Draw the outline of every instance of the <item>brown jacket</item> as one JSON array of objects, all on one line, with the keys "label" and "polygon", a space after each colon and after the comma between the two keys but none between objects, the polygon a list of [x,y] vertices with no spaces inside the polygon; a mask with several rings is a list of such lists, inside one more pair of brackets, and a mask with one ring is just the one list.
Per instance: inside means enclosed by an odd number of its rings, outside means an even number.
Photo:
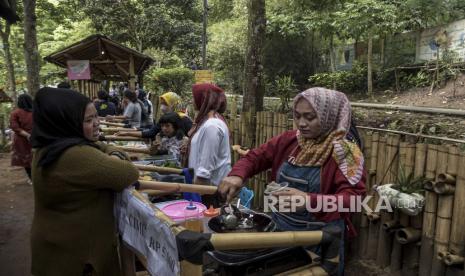
[{"label": "brown jacket", "polygon": [[66,150],[55,163],[45,169],[36,166],[43,150],[35,151],[32,166],[32,178],[34,187],[35,203],[34,217],[31,230],[32,274],[38,276],[82,276],[84,267],[89,263],[93,268],[93,275],[121,275],[117,250],[117,241],[113,211],[114,193],[136,182],[138,178],[138,171],[130,162],[117,159],[107,154],[117,150],[111,146],[100,144],[101,150],[88,146],[74,146]]}]

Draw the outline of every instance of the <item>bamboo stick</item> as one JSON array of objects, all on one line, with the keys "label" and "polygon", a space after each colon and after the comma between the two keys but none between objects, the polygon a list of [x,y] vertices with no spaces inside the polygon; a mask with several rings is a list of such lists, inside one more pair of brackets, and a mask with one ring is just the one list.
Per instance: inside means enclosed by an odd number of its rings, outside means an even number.
[{"label": "bamboo stick", "polygon": [[[457,173],[457,178],[455,194],[455,198],[454,202],[450,236],[448,251],[449,255],[464,257],[465,255],[465,236],[463,232],[465,228],[465,187],[465,170],[461,169]],[[465,164],[465,155],[462,154],[457,162],[459,164]],[[445,261],[447,265],[447,262],[452,263],[452,259]],[[450,258],[455,258],[454,261],[458,258],[452,257]]]},{"label": "bamboo stick", "polygon": [[100,131],[107,133],[115,133],[120,131],[129,132],[136,132],[139,130],[131,128],[113,127],[104,127],[100,129],[102,130]]},{"label": "bamboo stick", "polygon": [[215,194],[217,191],[217,186],[202,185],[190,184],[166,182],[150,181],[139,180],[140,185],[141,189],[146,190],[156,190],[169,191],[174,193],[183,192],[192,192],[202,194]]},{"label": "bamboo stick", "polygon": [[169,174],[182,174],[182,169],[173,168],[148,165],[134,164],[137,169],[144,171],[149,171],[162,173]]},{"label": "bamboo stick", "polygon": [[139,137],[125,136],[106,135],[105,135],[104,137],[105,141],[143,141],[144,139]]},{"label": "bamboo stick", "polygon": [[[392,250],[390,253],[391,254],[390,271],[392,273],[396,273],[401,270],[402,266],[402,245],[395,239],[393,239]],[[384,228],[390,234],[394,235],[397,230],[398,229],[407,225],[408,225],[408,217],[404,214],[398,210],[394,210],[394,219],[389,222],[385,223]],[[400,217],[407,217],[407,223],[403,222]]]},{"label": "bamboo stick", "polygon": [[101,125],[105,125],[119,127],[123,127],[126,125],[122,123],[109,122],[105,121],[100,121],[99,124]]}]

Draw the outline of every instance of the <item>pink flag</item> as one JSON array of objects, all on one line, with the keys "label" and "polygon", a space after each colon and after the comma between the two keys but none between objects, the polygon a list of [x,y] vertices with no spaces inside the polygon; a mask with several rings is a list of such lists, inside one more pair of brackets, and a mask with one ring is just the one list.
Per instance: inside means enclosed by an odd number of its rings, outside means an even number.
[{"label": "pink flag", "polygon": [[67,63],[68,69],[67,67],[68,79],[71,80],[86,80],[91,79],[90,69],[90,65],[89,60],[68,60]]}]

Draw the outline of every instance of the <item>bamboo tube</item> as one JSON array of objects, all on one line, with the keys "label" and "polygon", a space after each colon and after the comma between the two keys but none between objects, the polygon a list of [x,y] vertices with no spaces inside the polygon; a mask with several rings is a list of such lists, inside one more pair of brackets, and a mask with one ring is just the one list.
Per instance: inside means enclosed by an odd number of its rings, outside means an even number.
[{"label": "bamboo tube", "polygon": [[99,124],[101,125],[105,125],[119,127],[123,127],[126,125],[122,123],[109,122],[105,121],[100,121]]},{"label": "bamboo tube", "polygon": [[433,188],[434,192],[438,194],[439,195],[453,195],[455,191],[455,185],[452,185],[448,183],[442,182],[435,182]]},{"label": "bamboo tube", "polygon": [[[437,197],[436,193],[427,190],[425,193],[425,204],[423,217],[422,238],[420,256],[420,260],[419,275],[430,275],[431,269],[431,261],[433,257],[434,245],[434,238],[436,225]],[[436,170],[437,155],[438,146],[430,144],[428,146],[426,168],[426,173],[425,177],[430,181],[435,178]]]},{"label": "bamboo tube", "polygon": [[[240,131],[240,120],[236,118],[234,127],[235,131],[234,136],[234,142],[237,144],[241,143],[240,142],[240,136],[241,138]],[[235,158],[235,161],[239,160],[239,156],[238,153],[236,153],[234,154]]]},{"label": "bamboo tube", "polygon": [[455,184],[456,181],[456,177],[453,175],[452,175],[445,173],[440,173],[437,178],[437,182],[447,184]]},{"label": "bamboo tube", "polygon": [[457,255],[447,254],[443,259],[446,265],[450,266],[455,265],[460,265],[464,263],[464,257],[459,255]]},{"label": "bamboo tube", "polygon": [[[465,256],[465,236],[463,232],[465,228],[465,188],[465,170],[462,169],[458,170],[455,194],[455,198],[454,202],[450,236],[449,245],[448,251],[450,255],[458,255],[462,257]],[[462,154],[458,162],[456,162],[460,164],[464,164],[465,160],[465,155]]]},{"label": "bamboo tube", "polygon": [[150,196],[162,196],[172,194],[172,192],[168,191],[159,190],[145,189],[144,190],[140,190],[141,193],[144,193]]},{"label": "bamboo tube", "polygon": [[412,227],[408,227],[406,228],[402,228],[396,231],[396,240],[401,244],[415,243],[421,239],[421,231]]},{"label": "bamboo tube", "polygon": [[460,153],[460,151],[458,147],[454,145],[449,145],[448,151],[448,155],[447,166],[446,175],[454,176],[455,178],[459,172],[459,164],[464,164],[459,162],[461,158]]},{"label": "bamboo tube", "polygon": [[182,174],[182,169],[172,168],[166,167],[162,167],[150,165],[148,165],[134,164],[137,169],[144,171],[149,171],[162,173],[169,174]]},{"label": "bamboo tube", "polygon": [[104,137],[105,141],[143,141],[144,139],[139,137],[125,136],[106,135],[105,135]]},{"label": "bamboo tube", "polygon": [[166,182],[150,181],[139,180],[140,186],[141,184],[141,189],[146,190],[156,190],[169,191],[174,193],[183,192],[190,192],[202,194],[215,194],[217,191],[217,186],[202,185],[190,184]]},{"label": "bamboo tube", "polygon": [[277,135],[279,132],[279,113],[273,113],[273,127],[272,134],[273,132],[273,137]]},{"label": "bamboo tube", "polygon": [[323,235],[323,231],[289,231],[285,232],[270,232],[262,233],[264,232],[242,233],[232,233],[212,234],[210,241],[216,250],[226,250],[249,249],[254,249],[299,246],[305,246],[318,245],[322,241]]},{"label": "bamboo tube", "polygon": [[369,223],[367,218],[365,214],[362,214],[360,218],[360,229],[358,238],[359,240],[359,251],[358,256],[360,256],[360,258],[365,259],[367,256],[367,251],[368,233],[368,229]]}]

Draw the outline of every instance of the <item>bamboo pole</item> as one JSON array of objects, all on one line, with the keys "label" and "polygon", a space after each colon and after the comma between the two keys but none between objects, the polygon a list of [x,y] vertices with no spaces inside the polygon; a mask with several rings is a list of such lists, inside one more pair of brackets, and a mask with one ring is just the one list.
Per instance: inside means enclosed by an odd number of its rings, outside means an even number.
[{"label": "bamboo pole", "polygon": [[142,171],[149,171],[162,173],[167,174],[182,174],[182,169],[172,168],[166,167],[162,167],[150,165],[148,165],[134,164],[136,168]]},{"label": "bamboo pole", "polygon": [[[390,271],[392,273],[396,273],[401,270],[402,266],[402,246],[395,238],[392,245],[392,249],[390,253],[391,254]],[[386,222],[383,226],[384,230],[388,232],[389,234],[394,235],[397,230],[398,229],[408,224],[401,222],[401,216],[407,217],[407,223],[409,218],[404,214],[398,210],[394,210],[394,217],[392,221]]]},{"label": "bamboo pole", "polygon": [[109,135],[105,135],[104,137],[105,141],[143,141],[143,138],[130,136],[121,136]]},{"label": "bamboo pole", "polygon": [[101,131],[107,133],[115,133],[120,131],[129,132],[135,132],[139,131],[137,129],[129,128],[112,127],[105,127],[101,128]]},{"label": "bamboo pole", "polygon": [[[390,135],[387,137],[386,148],[386,154],[384,166],[383,173],[377,182],[378,185],[382,185],[385,183],[394,183],[397,174],[398,162],[398,148],[400,137],[397,135]],[[385,231],[381,226],[379,232],[379,236],[376,262],[379,267],[384,268],[389,266],[390,262],[392,248],[393,236]],[[393,219],[392,213],[386,211],[382,211],[380,215],[381,215],[381,225]],[[384,180],[383,179],[384,173],[387,173]]]},{"label": "bamboo pole", "polygon": [[[449,240],[451,222],[452,210],[454,202],[454,195],[438,195],[438,204],[436,220],[436,226],[434,244],[434,251],[432,261],[431,275],[435,276],[438,275],[444,275],[445,271],[445,266],[440,257],[445,255],[447,252]],[[448,148],[445,146],[440,146],[438,149],[438,161],[436,171],[437,174],[447,172]]]},{"label": "bamboo pole", "polygon": [[[451,226],[450,238],[449,242],[448,253],[449,257],[443,260],[449,265],[463,263],[463,258],[465,255],[465,236],[464,234],[465,224],[465,171],[463,168],[457,170],[457,180],[456,185],[455,196]],[[458,160],[456,164],[465,164],[465,155],[462,154]],[[449,153],[456,154],[456,148],[450,149]],[[456,261],[461,259],[461,262]]]},{"label": "bamboo pole", "polygon": [[[431,261],[433,257],[434,245],[434,239],[436,224],[437,202],[437,195],[432,191],[425,190],[425,204],[423,217],[422,238],[420,256],[420,260],[419,275],[430,275],[431,271]],[[425,178],[429,181],[433,181],[435,177],[436,173],[438,149],[437,145],[428,144],[426,171]]]},{"label": "bamboo pole", "polygon": [[[377,260],[378,252],[379,248],[378,247],[379,237],[381,226],[380,228],[381,223],[379,222],[380,214],[368,214],[368,218],[370,221],[369,231],[368,246],[368,257]],[[378,152],[377,150],[376,165],[376,172],[375,181],[373,184],[379,185],[384,172],[385,153],[386,147],[386,137],[380,137],[377,146]],[[379,197],[375,193],[375,199],[373,203],[373,207],[374,207]],[[372,151],[375,147],[374,144]]]},{"label": "bamboo pole", "polygon": [[122,123],[109,122],[105,121],[100,121],[99,124],[101,125],[105,125],[119,127],[123,127],[126,125]]},{"label": "bamboo pole", "polygon": [[421,230],[413,228],[414,227],[405,227],[407,228],[402,228],[396,231],[396,239],[399,243],[405,245],[403,244],[415,243],[421,239]]},{"label": "bamboo pole", "polygon": [[165,182],[151,181],[139,180],[140,188],[144,190],[157,190],[168,191],[173,193],[184,192],[190,192],[202,194],[215,194],[217,191],[217,186],[204,185],[188,184],[181,183]]}]

